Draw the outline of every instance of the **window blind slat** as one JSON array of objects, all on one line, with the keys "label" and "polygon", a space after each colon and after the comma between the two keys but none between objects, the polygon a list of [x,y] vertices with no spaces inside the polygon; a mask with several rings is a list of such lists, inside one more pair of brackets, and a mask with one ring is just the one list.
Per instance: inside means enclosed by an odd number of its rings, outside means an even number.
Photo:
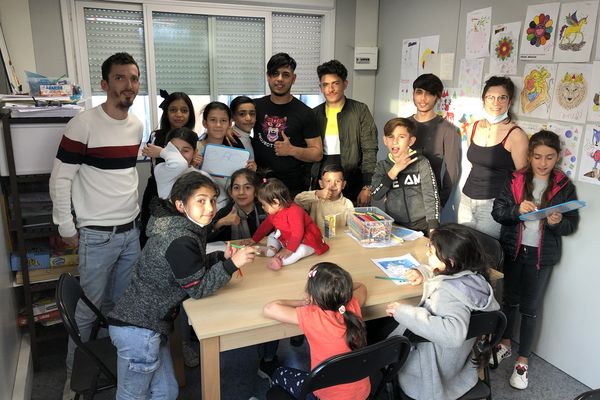
[{"label": "window blind slat", "polygon": [[106,59],[118,51],[127,52],[132,55],[138,64],[141,77],[139,95],[147,95],[146,62],[144,39],[143,16],[141,11],[133,11],[91,8],[84,8],[84,14],[89,68],[90,82],[92,89],[92,95],[104,95],[99,83],[102,81],[101,66]]},{"label": "window blind slat", "polygon": [[297,78],[292,90],[294,94],[319,94],[318,79],[316,73],[316,68],[320,64],[321,54],[321,46],[322,16],[314,15],[272,13],[272,42],[273,54],[280,52],[286,52],[295,59],[297,63],[296,73]]}]

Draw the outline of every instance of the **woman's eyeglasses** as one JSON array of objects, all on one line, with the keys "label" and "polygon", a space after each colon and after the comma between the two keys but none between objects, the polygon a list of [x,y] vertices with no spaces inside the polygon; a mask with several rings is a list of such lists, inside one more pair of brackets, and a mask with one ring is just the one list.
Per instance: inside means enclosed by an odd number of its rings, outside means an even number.
[{"label": "woman's eyeglasses", "polygon": [[484,99],[486,103],[491,104],[495,103],[496,101],[500,104],[504,104],[508,102],[509,98],[507,95],[502,95],[498,96],[488,95],[489,96],[485,96]]}]

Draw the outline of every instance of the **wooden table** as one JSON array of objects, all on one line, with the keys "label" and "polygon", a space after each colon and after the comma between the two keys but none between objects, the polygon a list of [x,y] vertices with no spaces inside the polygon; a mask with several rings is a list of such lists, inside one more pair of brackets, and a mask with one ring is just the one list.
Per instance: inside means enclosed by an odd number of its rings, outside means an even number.
[{"label": "wooden table", "polygon": [[420,298],[423,286],[397,285],[391,281],[375,279],[375,275],[386,275],[372,263],[371,258],[389,257],[410,253],[421,262],[427,262],[425,257],[427,239],[423,238],[397,246],[377,249],[363,248],[345,233],[339,231],[336,237],[328,241],[331,250],[321,256],[310,256],[279,271],[273,271],[266,268],[266,258],[258,256],[253,263],[242,268],[243,277],[234,274],[230,283],[211,296],[198,300],[188,299],[183,304],[200,344],[201,382],[203,400],[213,400],[220,399],[220,352],[302,334],[297,326],[278,322],[264,317],[262,313],[263,307],[267,302],[277,299],[303,299],[308,269],[314,264],[324,261],[336,263],[351,273],[354,280],[365,284],[368,291],[366,303],[363,307],[363,316],[365,320],[373,319],[385,316],[385,308],[388,303],[394,301],[402,301],[416,304]]}]

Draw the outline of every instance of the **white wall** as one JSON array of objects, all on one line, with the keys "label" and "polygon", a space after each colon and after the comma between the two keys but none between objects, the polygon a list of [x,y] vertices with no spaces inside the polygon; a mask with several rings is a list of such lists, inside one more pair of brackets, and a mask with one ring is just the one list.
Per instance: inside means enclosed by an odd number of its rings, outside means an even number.
[{"label": "white wall", "polygon": [[28,86],[26,82],[25,70],[36,71],[35,59],[33,53],[33,44],[28,2],[20,0],[0,0],[0,21],[10,57],[15,68],[24,91],[28,91]]},{"label": "white wall", "polygon": [[[535,353],[590,387],[600,387],[600,376],[596,362],[600,357],[600,348],[596,346],[600,324],[596,309],[600,301],[600,291],[596,288],[600,278],[597,257],[594,251],[597,241],[593,226],[600,218],[600,206],[593,201],[599,197],[600,187],[576,181],[579,198],[588,201],[588,207],[581,210],[581,223],[577,233],[564,239],[563,260],[554,269],[541,311],[538,315],[540,334],[534,345]],[[375,121],[380,128],[389,119],[396,116],[399,84],[402,39],[441,34],[439,51],[456,53],[455,65],[458,66],[464,54],[466,13],[481,8],[492,7],[492,24],[504,23],[524,20],[528,4],[537,4],[551,1],[529,0],[505,0],[501,2],[490,0],[448,0],[443,2],[434,0],[380,0],[378,44],[380,48],[379,56],[380,64],[376,80]],[[458,82],[458,68],[455,67],[454,82],[443,82],[450,88]],[[524,63],[520,62],[518,72],[523,73]]]}]

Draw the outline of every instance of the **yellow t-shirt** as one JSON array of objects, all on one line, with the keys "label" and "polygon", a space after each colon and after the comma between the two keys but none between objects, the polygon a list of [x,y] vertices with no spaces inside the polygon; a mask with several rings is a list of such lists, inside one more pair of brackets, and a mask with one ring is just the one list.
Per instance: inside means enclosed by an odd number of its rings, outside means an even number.
[{"label": "yellow t-shirt", "polygon": [[341,110],[343,106],[337,107],[330,107],[327,105],[325,106],[326,112],[327,123],[325,131],[324,145],[324,149],[323,153],[326,155],[340,155],[340,145],[338,124],[337,119],[337,115]]}]

